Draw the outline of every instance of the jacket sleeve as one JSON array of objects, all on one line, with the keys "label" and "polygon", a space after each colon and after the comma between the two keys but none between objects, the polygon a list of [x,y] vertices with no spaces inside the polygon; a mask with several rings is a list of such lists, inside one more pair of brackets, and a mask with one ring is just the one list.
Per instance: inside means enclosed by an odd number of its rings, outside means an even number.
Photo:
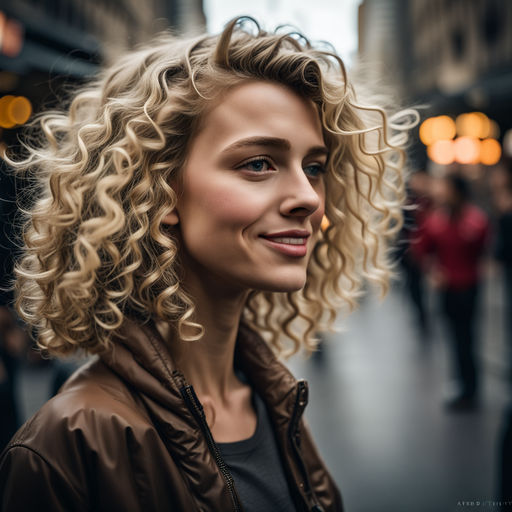
[{"label": "jacket sleeve", "polygon": [[23,512],[33,510],[39,512],[79,512],[87,510],[86,499],[73,489],[64,475],[55,470],[42,456],[33,450],[23,445],[13,445],[4,451],[0,460],[0,511],[5,512]]}]

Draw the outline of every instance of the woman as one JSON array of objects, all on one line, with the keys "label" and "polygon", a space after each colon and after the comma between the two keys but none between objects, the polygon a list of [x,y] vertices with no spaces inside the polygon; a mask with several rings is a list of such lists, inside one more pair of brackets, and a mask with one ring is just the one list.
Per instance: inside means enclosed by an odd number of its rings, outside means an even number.
[{"label": "woman", "polygon": [[[342,510],[340,494],[316,451],[302,417],[307,400],[307,384],[292,377],[275,355],[315,348],[312,334],[333,318],[341,300],[353,303],[363,276],[385,286],[388,276],[387,241],[400,226],[400,204],[403,196],[401,143],[411,122],[390,121],[381,109],[359,107],[339,57],[316,49],[296,34],[273,34],[245,29],[243,18],[231,21],[222,34],[182,41],[167,36],[123,58],[73,100],[67,113],[48,113],[39,119],[47,142],[40,148],[29,148],[29,158],[16,166],[34,170],[41,190],[26,220],[25,253],[17,267],[17,307],[26,321],[38,329],[38,346],[54,356],[82,350],[98,356],[72,376],[59,392],[14,437],[0,459],[1,491],[4,510],[219,510]],[[330,227],[320,229],[324,212]]]}]

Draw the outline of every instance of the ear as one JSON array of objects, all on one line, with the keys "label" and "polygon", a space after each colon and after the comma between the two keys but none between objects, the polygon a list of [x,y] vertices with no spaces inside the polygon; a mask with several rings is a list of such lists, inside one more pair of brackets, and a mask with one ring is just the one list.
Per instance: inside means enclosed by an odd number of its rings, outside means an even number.
[{"label": "ear", "polygon": [[162,224],[167,225],[175,226],[175,225],[179,224],[179,217],[178,213],[176,209],[174,209],[164,216],[162,220]]},{"label": "ear", "polygon": [[174,206],[163,218],[161,222],[164,225],[170,226],[174,226],[178,225],[180,220],[179,218],[179,214],[177,210],[177,204],[178,202],[177,197],[179,193],[178,181],[176,176],[173,176],[170,180],[170,184],[175,194],[174,197]]}]

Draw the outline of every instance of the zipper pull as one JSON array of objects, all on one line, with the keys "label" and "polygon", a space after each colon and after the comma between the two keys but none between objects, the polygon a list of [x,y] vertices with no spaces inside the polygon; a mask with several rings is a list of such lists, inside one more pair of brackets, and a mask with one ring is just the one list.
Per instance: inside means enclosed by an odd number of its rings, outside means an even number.
[{"label": "zipper pull", "polygon": [[305,380],[302,380],[298,381],[298,405],[301,410],[303,410],[306,406],[308,402],[308,386],[306,381]]},{"label": "zipper pull", "polygon": [[308,393],[309,389],[306,380],[300,380],[297,384],[297,392],[290,433],[292,444],[295,448],[295,452],[304,480],[298,485],[303,488],[307,502],[313,502],[309,509],[310,512],[324,512],[323,507],[319,504],[313,491],[304,460],[300,451],[301,438],[299,425],[301,417],[308,402]]}]

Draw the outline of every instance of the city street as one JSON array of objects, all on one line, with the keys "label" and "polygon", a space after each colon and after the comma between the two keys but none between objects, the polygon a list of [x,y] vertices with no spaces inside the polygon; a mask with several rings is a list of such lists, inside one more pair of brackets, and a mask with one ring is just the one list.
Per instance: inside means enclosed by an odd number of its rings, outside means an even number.
[{"label": "city street", "polygon": [[[322,454],[340,487],[348,512],[448,512],[470,507],[467,502],[493,501],[496,497],[498,438],[503,411],[506,401],[504,354],[501,325],[503,312],[498,281],[492,279],[483,292],[482,344],[480,350],[484,381],[481,405],[475,412],[447,413],[441,404],[449,388],[450,367],[442,327],[438,318],[434,322],[432,340],[424,344],[417,338],[406,298],[396,289],[382,302],[371,298],[346,322],[344,334],[330,335],[323,361],[294,361],[294,373],[310,381],[310,404],[307,416]],[[499,510],[490,503],[486,509]],[[431,297],[432,306],[435,312],[435,297]]]},{"label": "city street", "polygon": [[[507,401],[505,382],[504,345],[502,328],[503,310],[499,278],[490,279],[483,291],[481,361],[484,385],[480,408],[475,412],[447,413],[441,405],[449,387],[450,368],[442,326],[436,316],[431,339],[423,343],[416,335],[407,299],[397,285],[383,302],[371,297],[345,321],[337,322],[344,332],[329,335],[322,359],[296,357],[290,362],[294,375],[308,379],[310,386],[310,402],[306,414],[320,450],[341,489],[347,512],[449,512],[471,507],[463,503],[492,500],[496,498],[498,439],[502,414]],[[47,368],[23,370],[20,387],[25,417],[35,411],[46,398],[50,385],[50,374]],[[435,310],[435,297],[431,295],[431,309]],[[487,510],[499,510],[490,504]]]}]

